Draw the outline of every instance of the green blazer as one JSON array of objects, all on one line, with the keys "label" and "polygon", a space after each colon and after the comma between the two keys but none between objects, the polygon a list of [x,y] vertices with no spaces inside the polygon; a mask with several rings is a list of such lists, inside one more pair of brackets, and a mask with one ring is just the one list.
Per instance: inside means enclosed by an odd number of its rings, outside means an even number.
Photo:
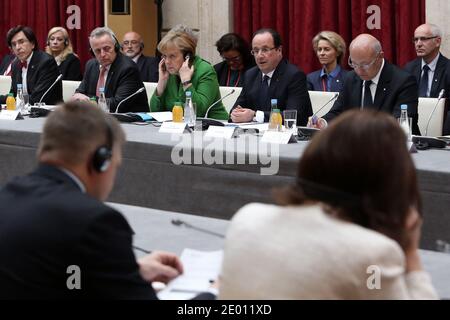
[{"label": "green blazer", "polygon": [[[221,97],[216,73],[213,67],[206,61],[196,56],[193,63],[194,73],[191,80],[192,84],[187,90],[192,91],[192,100],[197,106],[197,117],[204,117],[207,110],[214,102],[218,101]],[[152,112],[167,111],[171,111],[175,103],[179,101],[184,104],[185,100],[185,94],[178,75],[170,75],[167,85],[163,94],[158,98],[156,89],[150,101],[150,107]],[[229,116],[221,101],[215,105],[208,113],[208,118],[227,120]]]}]

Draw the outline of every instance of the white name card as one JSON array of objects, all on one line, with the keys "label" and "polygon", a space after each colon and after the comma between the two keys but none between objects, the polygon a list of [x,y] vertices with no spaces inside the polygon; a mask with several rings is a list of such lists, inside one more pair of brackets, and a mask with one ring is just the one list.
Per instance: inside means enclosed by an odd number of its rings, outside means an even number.
[{"label": "white name card", "polygon": [[209,126],[209,127],[204,137],[231,139],[234,137],[236,128],[235,127],[215,126]]},{"label": "white name card", "polygon": [[0,113],[0,120],[15,120],[22,119],[22,117],[19,111],[11,110],[2,110]]},{"label": "white name card", "polygon": [[186,131],[189,131],[189,129],[185,123],[167,122],[163,122],[159,130],[160,133],[180,134],[182,134]]},{"label": "white name card", "polygon": [[266,131],[263,136],[261,140],[261,142],[267,143],[278,144],[284,144],[295,143],[297,142],[295,138],[292,134],[292,132],[288,132],[270,131]]}]

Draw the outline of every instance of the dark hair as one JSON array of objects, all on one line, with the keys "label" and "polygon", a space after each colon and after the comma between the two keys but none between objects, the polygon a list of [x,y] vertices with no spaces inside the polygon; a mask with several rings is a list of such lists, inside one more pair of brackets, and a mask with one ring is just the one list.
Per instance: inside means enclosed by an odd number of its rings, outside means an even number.
[{"label": "dark hair", "polygon": [[337,119],[326,129],[316,135],[303,153],[299,164],[296,184],[283,194],[279,193],[279,202],[285,204],[303,204],[309,201],[320,202],[330,206],[337,212],[339,217],[384,234],[406,247],[405,222],[411,208],[421,209],[421,205],[414,164],[406,147],[406,138],[404,132],[390,115],[381,112],[353,110],[345,113]]},{"label": "dark hair", "polygon": [[250,52],[250,48],[247,42],[239,35],[235,33],[227,33],[220,38],[215,44],[220,55],[221,55],[225,52],[232,50],[235,50],[240,53],[243,59],[244,65],[247,69],[250,65],[254,65],[254,59]]},{"label": "dark hair", "polygon": [[258,30],[254,33],[253,38],[257,35],[263,34],[266,33],[270,33],[273,39],[275,48],[277,48],[281,46],[282,44],[282,42],[280,34],[275,30],[271,28],[263,28]]},{"label": "dark hair", "polygon": [[36,36],[31,28],[26,26],[19,25],[9,30],[7,34],[7,43],[9,47],[12,47],[11,42],[12,42],[12,38],[17,34],[21,32],[23,32],[25,36],[28,40],[29,42],[34,44],[34,48],[33,51],[35,51],[39,48]]}]

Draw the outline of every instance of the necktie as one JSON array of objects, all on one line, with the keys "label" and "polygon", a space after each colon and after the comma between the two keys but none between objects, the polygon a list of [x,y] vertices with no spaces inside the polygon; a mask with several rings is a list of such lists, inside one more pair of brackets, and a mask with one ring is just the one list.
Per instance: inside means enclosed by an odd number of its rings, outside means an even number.
[{"label": "necktie", "polygon": [[27,69],[27,65],[28,65],[26,60],[24,61],[20,61],[20,64],[21,68]]},{"label": "necktie", "polygon": [[370,85],[373,83],[372,80],[367,80],[369,81],[365,81],[364,90],[364,96],[363,107],[371,107],[374,105],[373,102],[372,94],[370,89]]},{"label": "necktie", "polygon": [[99,97],[100,97],[100,88],[105,87],[105,76],[107,69],[106,67],[101,67],[101,68],[100,72],[96,89],[96,96]]},{"label": "necktie", "polygon": [[419,97],[428,97],[428,91],[429,73],[430,69],[428,65],[424,65],[423,69],[423,73],[420,81],[419,88]]},{"label": "necktie", "polygon": [[264,110],[264,106],[268,106],[269,84],[268,82],[270,78],[270,77],[266,75],[263,77],[263,81],[261,83],[260,93],[259,106],[258,106],[260,110]]},{"label": "necktie", "polygon": [[324,92],[328,91],[328,78],[327,74],[324,74],[322,77],[322,87]]}]

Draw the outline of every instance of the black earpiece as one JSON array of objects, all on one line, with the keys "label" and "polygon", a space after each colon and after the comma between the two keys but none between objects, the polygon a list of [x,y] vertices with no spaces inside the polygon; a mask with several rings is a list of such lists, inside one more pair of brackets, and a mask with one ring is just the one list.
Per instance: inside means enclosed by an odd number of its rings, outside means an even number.
[{"label": "black earpiece", "polygon": [[113,135],[111,126],[107,120],[106,123],[106,128],[107,144],[99,147],[94,153],[92,161],[93,168],[98,172],[102,173],[108,170],[111,163],[113,143]]}]

